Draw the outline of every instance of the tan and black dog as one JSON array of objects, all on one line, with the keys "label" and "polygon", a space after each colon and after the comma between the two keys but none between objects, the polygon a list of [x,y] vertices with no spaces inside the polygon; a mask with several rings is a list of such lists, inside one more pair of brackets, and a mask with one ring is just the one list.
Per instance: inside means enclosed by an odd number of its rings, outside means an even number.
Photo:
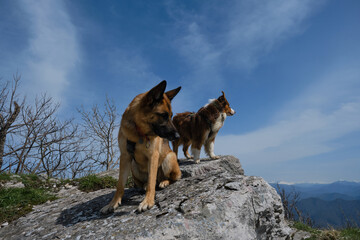
[{"label": "tan and black dog", "polygon": [[[220,158],[214,154],[214,144],[215,138],[218,132],[223,125],[227,116],[235,115],[235,111],[230,106],[223,91],[222,94],[218,99],[213,99],[206,105],[198,110],[198,112],[187,112],[176,114],[172,120],[180,135],[180,139],[172,141],[174,151],[177,155],[179,146],[183,144],[183,151],[186,158],[189,159],[194,158],[196,163],[200,163],[200,151],[202,146],[204,145],[206,154],[213,159]],[[187,152],[190,145],[192,149],[193,157]]]},{"label": "tan and black dog", "polygon": [[177,94],[180,91],[181,87],[165,92],[166,84],[165,80],[149,91],[138,95],[133,100],[129,105],[123,114],[119,131],[118,140],[121,153],[120,158],[120,170],[116,193],[111,202],[100,210],[103,213],[113,212],[120,204],[124,193],[124,187],[131,170],[134,182],[137,187],[146,188],[146,194],[145,198],[138,207],[138,211],[144,211],[154,206],[155,190],[157,182],[162,189],[172,182],[181,178],[181,172],[178,164],[176,154],[169,148],[169,142],[178,138],[179,136],[171,120],[172,116],[171,101]]}]

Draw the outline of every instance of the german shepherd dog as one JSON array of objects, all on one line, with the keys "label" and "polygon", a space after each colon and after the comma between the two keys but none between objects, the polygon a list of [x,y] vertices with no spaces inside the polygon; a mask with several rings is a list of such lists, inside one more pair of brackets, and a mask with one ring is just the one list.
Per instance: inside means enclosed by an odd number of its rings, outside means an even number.
[{"label": "german shepherd dog", "polygon": [[181,178],[181,172],[178,164],[176,154],[169,148],[169,142],[178,138],[179,136],[171,120],[172,116],[171,101],[177,94],[180,91],[181,87],[165,92],[167,82],[164,80],[149,91],[136,96],[126,109],[122,117],[118,138],[119,147],[121,152],[120,159],[120,170],[116,193],[110,203],[101,209],[101,213],[107,213],[112,212],[120,205],[124,192],[124,187],[128,177],[130,170],[136,187],[146,188],[146,194],[144,199],[137,208],[139,212],[149,209],[154,206],[155,190],[157,182],[160,188],[164,188],[172,182]]},{"label": "german shepherd dog", "polygon": [[[222,90],[222,95],[216,99],[211,99],[209,103],[197,111],[199,112],[187,112],[176,114],[173,119],[173,122],[180,135],[180,138],[172,141],[173,146],[173,150],[177,155],[179,146],[183,144],[183,151],[186,158],[189,159],[194,158],[196,163],[200,163],[200,151],[202,146],[205,145],[205,151],[208,156],[213,159],[218,159],[219,157],[214,154],[214,144],[215,138],[218,132],[223,125],[227,116],[231,116],[235,114],[235,111],[230,106]],[[192,152],[194,156],[192,156],[187,152],[190,145],[192,146]]]}]

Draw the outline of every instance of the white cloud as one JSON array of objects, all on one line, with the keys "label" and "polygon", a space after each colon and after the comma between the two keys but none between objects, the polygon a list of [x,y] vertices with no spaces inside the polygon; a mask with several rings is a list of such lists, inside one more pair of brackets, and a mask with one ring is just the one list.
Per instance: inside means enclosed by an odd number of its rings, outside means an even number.
[{"label": "white cloud", "polygon": [[189,24],[187,31],[189,32],[185,36],[177,41],[177,43],[180,47],[180,53],[184,56],[189,59],[190,63],[193,64],[210,67],[217,63],[219,56],[219,52],[215,51],[214,47],[208,42],[205,35],[200,32],[199,26],[195,21]]},{"label": "white cloud", "polygon": [[[141,52],[140,50],[135,47],[131,48],[124,48],[116,47],[105,53],[103,61],[109,64],[104,64],[107,71],[110,73],[108,83],[113,87],[102,91],[110,92],[110,96],[118,101],[118,103],[122,105],[122,109],[125,109],[130,101],[138,94],[149,90],[164,79],[153,72],[151,68],[151,64]],[[91,102],[95,99],[89,99],[85,102]],[[96,100],[100,102],[100,99]]]},{"label": "white cloud", "polygon": [[274,1],[236,1],[230,11],[229,15],[232,16],[229,21],[228,30],[225,34],[226,36],[226,44],[223,51],[226,52],[228,63],[234,66],[251,69],[257,65],[260,58],[282,42],[291,37],[302,32],[304,28],[303,21],[315,10],[320,6],[323,1],[299,0],[278,0]]},{"label": "white cloud", "polygon": [[218,88],[222,79],[219,72],[219,68],[221,51],[217,50],[208,40],[206,35],[202,33],[200,27],[196,22],[191,22],[186,28],[186,34],[175,41],[175,45],[177,46],[179,54],[185,58],[191,70],[191,76],[188,76],[188,81],[189,87],[197,89],[202,86],[206,83],[210,82],[214,85],[216,83]]},{"label": "white cloud", "polygon": [[79,63],[80,57],[80,51],[77,41],[76,30],[70,19],[65,7],[62,1],[53,1],[39,0],[35,1],[27,0],[23,0],[19,4],[26,14],[26,18],[28,18],[30,36],[28,48],[24,53],[25,69],[21,68],[22,78],[28,95],[36,94],[46,92],[58,101],[63,101],[65,92],[71,83],[69,76],[75,69]]},{"label": "white cloud", "polygon": [[180,32],[174,42],[175,47],[188,63],[192,71],[187,78],[192,82],[211,82],[211,84],[221,84],[222,79],[221,72],[224,68],[229,67],[236,69],[251,70],[256,67],[261,58],[281,43],[291,37],[302,32],[304,28],[304,20],[310,16],[312,12],[319,8],[323,1],[299,0],[287,1],[289,0],[278,0],[276,1],[254,1],[208,2],[198,11],[199,15],[192,14],[172,4],[169,8],[169,13],[177,22],[176,31]]},{"label": "white cloud", "polygon": [[305,91],[303,95],[291,102],[274,117],[274,123],[256,131],[241,135],[237,135],[221,136],[217,138],[216,148],[219,153],[236,155],[245,161],[254,163],[277,162],[293,160],[316,155],[333,151],[344,146],[336,142],[336,140],[349,134],[356,131],[360,131],[360,98],[357,93],[360,91],[360,72],[357,67],[356,69],[334,71],[327,74],[313,85],[311,90]]},{"label": "white cloud", "polygon": [[122,87],[126,89],[126,91],[139,91],[138,88],[139,85],[145,87],[145,88],[152,87],[154,83],[160,82],[162,79],[151,71],[150,63],[142,56],[141,52],[135,49],[131,49],[116,48],[107,54],[107,61],[109,62],[109,66],[111,70],[117,77],[117,78],[121,79]]}]

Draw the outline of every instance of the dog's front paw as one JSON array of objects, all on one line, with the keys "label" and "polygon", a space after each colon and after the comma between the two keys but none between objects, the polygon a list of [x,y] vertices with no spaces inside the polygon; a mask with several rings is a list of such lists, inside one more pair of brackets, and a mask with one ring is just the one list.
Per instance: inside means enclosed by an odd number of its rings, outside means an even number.
[{"label": "dog's front paw", "polygon": [[212,158],[210,159],[215,159],[213,160],[217,159],[220,159],[220,156],[215,155],[210,157]]},{"label": "dog's front paw", "polygon": [[163,189],[163,188],[167,187],[170,183],[170,181],[169,180],[165,180],[161,182],[160,181],[159,187]]},{"label": "dog's front paw", "polygon": [[111,203],[109,203],[109,204],[105,206],[100,210],[101,214],[108,214],[114,212],[115,209],[118,208],[119,204],[115,204],[115,205]]},{"label": "dog's front paw", "polygon": [[197,164],[201,163],[200,162],[200,159],[196,159],[195,162]]},{"label": "dog's front paw", "polygon": [[138,211],[141,212],[151,209],[154,205],[154,200],[148,200],[146,197],[140,204],[138,207]]}]

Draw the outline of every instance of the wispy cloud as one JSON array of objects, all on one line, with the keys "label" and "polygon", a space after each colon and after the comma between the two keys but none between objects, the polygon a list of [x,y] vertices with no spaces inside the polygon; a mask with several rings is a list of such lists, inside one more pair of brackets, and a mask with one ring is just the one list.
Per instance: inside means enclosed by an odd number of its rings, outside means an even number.
[{"label": "wispy cloud", "polygon": [[64,101],[64,95],[66,88],[71,85],[71,81],[69,77],[79,63],[80,59],[80,49],[77,41],[76,30],[70,19],[65,6],[62,1],[50,1],[42,0],[38,1],[26,0],[22,0],[19,5],[27,15],[23,16],[28,19],[30,38],[28,41],[28,48],[24,53],[24,63],[25,67],[20,69],[23,76],[24,85],[28,95],[39,93],[46,92],[58,101]]},{"label": "wispy cloud", "polygon": [[144,57],[140,50],[134,49],[136,48],[130,49],[121,48],[117,47],[119,48],[114,49],[105,56],[109,64],[110,71],[121,81],[121,86],[122,90],[128,94],[133,95],[140,90],[137,88],[140,86],[146,89],[152,87],[155,83],[160,82],[161,78],[151,71],[151,67],[148,60]]},{"label": "wispy cloud", "polygon": [[299,97],[295,99],[275,115],[273,123],[261,129],[246,134],[236,135],[222,136],[218,138],[216,147],[221,153],[232,154],[238,156],[246,162],[258,163],[289,161],[317,155],[337,150],[345,146],[337,142],[336,140],[349,134],[356,131],[360,131],[360,98],[356,92],[360,91],[360,73],[359,68],[350,68],[345,67],[344,69],[327,73]]},{"label": "wispy cloud", "polygon": [[193,86],[196,84],[200,86],[204,84],[204,81],[211,79],[212,82],[220,83],[221,77],[219,71],[219,64],[220,59],[221,51],[217,50],[208,40],[206,35],[202,33],[199,26],[196,22],[191,22],[187,27],[187,31],[186,35],[176,40],[175,43],[178,47],[179,52],[188,62],[192,71],[191,82]]},{"label": "wispy cloud", "polygon": [[309,17],[324,1],[298,0],[289,1],[285,0],[278,0],[274,1],[236,1],[231,9],[229,14],[231,16],[228,26],[228,31],[224,33],[226,36],[224,50],[227,56],[227,63],[236,67],[251,69],[255,67],[258,63],[259,59],[281,43],[291,37],[302,32],[305,28],[303,23],[305,19]]},{"label": "wispy cloud", "polygon": [[169,12],[177,21],[177,26],[176,30],[181,33],[174,42],[175,47],[188,63],[192,71],[188,78],[192,81],[197,81],[202,82],[206,81],[217,84],[224,80],[221,73],[225,68],[229,67],[233,69],[249,71],[256,67],[261,58],[281,43],[293,36],[300,33],[305,29],[304,20],[310,16],[313,11],[317,10],[323,1],[278,0],[276,1],[233,1],[225,3],[221,2],[207,2],[201,9],[201,16],[196,15],[192,15],[178,7],[171,5]]}]

